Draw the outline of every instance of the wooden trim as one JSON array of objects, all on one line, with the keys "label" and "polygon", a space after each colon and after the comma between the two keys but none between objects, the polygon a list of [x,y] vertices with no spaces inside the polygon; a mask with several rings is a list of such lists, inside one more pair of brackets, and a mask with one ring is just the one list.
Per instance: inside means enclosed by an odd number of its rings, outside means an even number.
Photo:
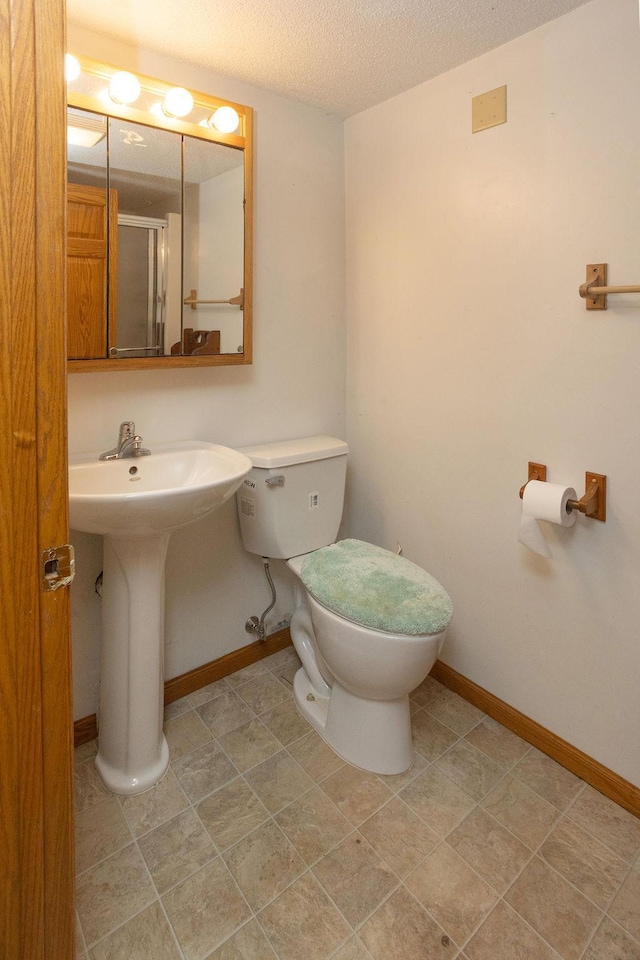
[{"label": "wooden trim", "polygon": [[268,636],[264,643],[255,642],[227,654],[222,657],[194,669],[165,683],[165,704],[168,704],[217,680],[221,679],[282,649],[292,644],[289,629],[285,628]]},{"label": "wooden trim", "polygon": [[167,356],[155,358],[116,358],[85,360],[68,360],[67,373],[105,372],[114,370],[118,371],[174,369],[179,367],[248,365],[253,361],[245,354],[229,354],[202,356]]},{"label": "wooden trim", "polygon": [[555,760],[609,798],[635,815],[640,817],[640,789],[583,752],[442,662],[438,660],[431,672],[431,676],[519,736]]},{"label": "wooden trim", "polygon": [[66,960],[74,955],[75,931],[74,899],[70,653],[68,588],[45,594],[41,588],[41,551],[68,541],[65,432],[66,426],[64,361],[65,221],[64,180],[65,169],[64,8],[61,0],[0,0],[0,343],[0,455],[3,465],[0,478],[0,700],[3,706],[0,727],[0,855],[2,882],[0,905],[0,955],[11,960]]},{"label": "wooden trim", "polygon": [[73,727],[74,735],[74,747],[77,747],[87,742],[89,742],[97,738],[98,733],[96,713],[74,721]]},{"label": "wooden trim", "polygon": [[[63,66],[65,50],[65,0],[39,0],[35,4],[35,40],[36,220],[34,226],[34,279],[36,298],[36,433],[39,565],[43,550],[69,542],[67,457],[66,321],[66,87]],[[71,723],[73,715],[71,666],[70,591],[68,587],[40,594],[40,630],[42,699],[44,870],[44,955],[49,960],[73,957],[76,943],[73,749]]]},{"label": "wooden trim", "polygon": [[[291,645],[290,630],[286,628],[270,635],[264,643],[255,642],[229,653],[166,682],[164,688],[164,703],[169,704],[211,683],[227,676]],[[76,746],[96,738],[97,734],[96,716],[94,714],[74,722],[74,741]]]}]

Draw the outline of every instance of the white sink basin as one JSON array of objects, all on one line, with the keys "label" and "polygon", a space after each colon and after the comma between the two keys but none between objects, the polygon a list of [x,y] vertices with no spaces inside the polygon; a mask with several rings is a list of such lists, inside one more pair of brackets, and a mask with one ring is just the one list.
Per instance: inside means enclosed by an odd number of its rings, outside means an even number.
[{"label": "white sink basin", "polygon": [[166,552],[171,532],[209,514],[231,497],[253,465],[244,454],[223,446],[195,441],[153,445],[149,456],[101,462],[97,455],[76,460],[69,465],[70,525],[75,530],[104,535],[99,746],[95,765],[105,785],[116,794],[133,795],[142,792],[160,780],[169,765],[169,751],[163,732],[164,573]]},{"label": "white sink basin", "polygon": [[85,458],[69,463],[70,527],[80,531],[127,539],[134,539],[161,534],[193,522],[214,510],[231,497],[251,468],[251,462],[244,454],[224,446],[197,441],[183,441],[152,446],[152,455],[108,461]]}]

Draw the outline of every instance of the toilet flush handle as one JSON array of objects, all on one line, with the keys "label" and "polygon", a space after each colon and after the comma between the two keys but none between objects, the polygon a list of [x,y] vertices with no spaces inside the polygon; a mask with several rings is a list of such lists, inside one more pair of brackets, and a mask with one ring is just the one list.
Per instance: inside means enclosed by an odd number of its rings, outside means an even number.
[{"label": "toilet flush handle", "polygon": [[278,475],[273,477],[269,477],[265,479],[265,483],[270,486],[284,486],[285,482],[285,478],[284,475]]}]

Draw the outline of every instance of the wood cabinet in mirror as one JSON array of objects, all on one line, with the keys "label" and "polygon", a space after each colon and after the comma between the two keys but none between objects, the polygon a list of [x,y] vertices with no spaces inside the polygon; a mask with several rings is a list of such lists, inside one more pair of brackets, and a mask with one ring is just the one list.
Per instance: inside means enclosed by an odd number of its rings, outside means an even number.
[{"label": "wood cabinet in mirror", "polygon": [[67,253],[68,302],[67,307],[69,372],[77,372],[252,363],[252,109],[140,75],[125,74],[117,68],[86,58],[78,58],[79,74],[68,82]]}]

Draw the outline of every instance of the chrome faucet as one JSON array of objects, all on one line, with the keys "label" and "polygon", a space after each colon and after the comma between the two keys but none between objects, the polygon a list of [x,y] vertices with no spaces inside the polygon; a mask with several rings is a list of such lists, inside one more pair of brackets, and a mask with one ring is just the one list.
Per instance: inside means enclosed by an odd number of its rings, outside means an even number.
[{"label": "chrome faucet", "polygon": [[150,455],[151,451],[142,447],[142,438],[135,434],[135,423],[132,421],[125,421],[120,424],[117,446],[111,450],[100,454],[99,460],[112,460]]}]

